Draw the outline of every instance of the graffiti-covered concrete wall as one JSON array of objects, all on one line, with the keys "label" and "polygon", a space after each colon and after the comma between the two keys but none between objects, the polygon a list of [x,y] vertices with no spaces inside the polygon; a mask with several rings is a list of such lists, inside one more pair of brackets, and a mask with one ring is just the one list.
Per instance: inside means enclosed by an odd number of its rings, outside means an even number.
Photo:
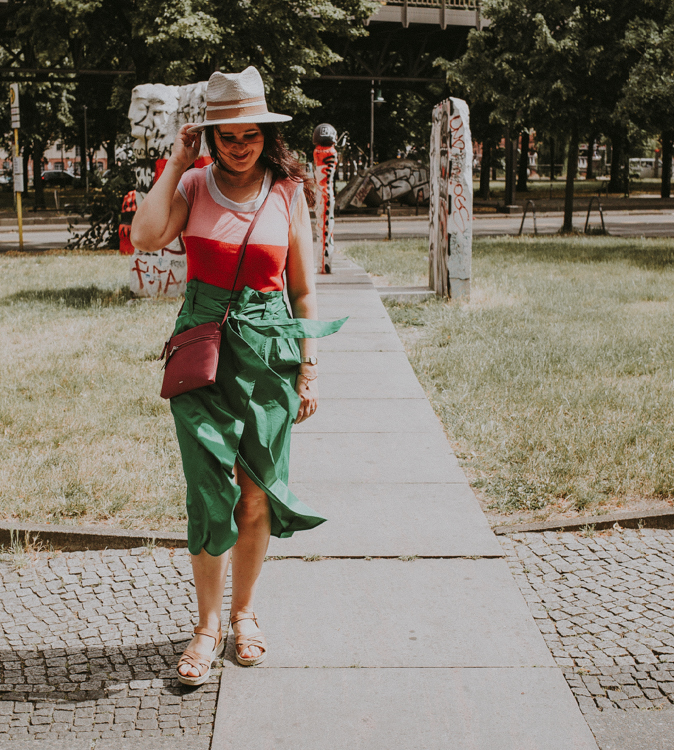
[{"label": "graffiti-covered concrete wall", "polygon": [[[207,81],[183,86],[169,86],[161,84],[142,84],[134,88],[128,115],[131,125],[131,134],[134,139],[133,150],[137,160],[135,202],[139,205],[158,177],[170,154],[172,145],[179,130],[185,123],[203,120],[206,104],[205,100]],[[186,285],[186,262],[179,238],[157,253],[141,253],[134,249],[130,259],[130,288],[135,295],[146,297],[176,297],[184,293]]]},{"label": "graffiti-covered concrete wall", "polygon": [[420,162],[409,159],[393,159],[381,163],[360,172],[341,190],[336,199],[336,206],[341,212],[348,207],[361,208],[365,206],[376,207],[387,201],[395,199],[405,199],[413,205],[417,200],[422,204],[429,200],[430,191],[427,168]]},{"label": "graffiti-covered concrete wall", "polygon": [[429,284],[439,295],[465,299],[469,299],[472,253],[472,213],[473,197],[472,174],[472,145],[469,123],[469,111],[466,102],[452,97],[438,104],[433,110],[430,155],[429,250]]}]

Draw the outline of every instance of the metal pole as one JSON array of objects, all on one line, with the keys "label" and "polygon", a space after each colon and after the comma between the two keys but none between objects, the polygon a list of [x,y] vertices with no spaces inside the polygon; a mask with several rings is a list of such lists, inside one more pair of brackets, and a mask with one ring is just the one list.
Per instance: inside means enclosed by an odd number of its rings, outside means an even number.
[{"label": "metal pole", "polygon": [[[16,192],[18,226],[19,234],[19,247],[22,252],[23,250],[23,237],[22,214],[22,195],[20,191]],[[18,128],[14,128],[14,153],[15,157],[19,157],[19,143]]]},{"label": "metal pole", "polygon": [[374,85],[374,80],[372,80],[371,91],[371,100],[370,133],[370,167],[374,167],[374,143],[373,145],[374,137],[374,96],[375,92]]},{"label": "metal pole", "polygon": [[88,173],[87,155],[88,149],[87,126],[87,106],[85,105],[83,106],[84,112],[84,147],[83,164],[85,172],[85,197],[88,197],[89,182]]}]

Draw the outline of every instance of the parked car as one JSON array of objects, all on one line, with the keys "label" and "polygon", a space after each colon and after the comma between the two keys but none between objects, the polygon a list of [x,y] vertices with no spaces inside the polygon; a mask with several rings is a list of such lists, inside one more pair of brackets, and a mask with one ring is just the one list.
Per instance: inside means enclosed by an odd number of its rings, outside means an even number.
[{"label": "parked car", "polygon": [[652,158],[630,158],[629,162],[630,178],[635,179],[651,178],[655,177],[655,160]]},{"label": "parked car", "polygon": [[13,177],[12,173],[4,173],[0,175],[0,188],[4,191],[13,192]]},{"label": "parked car", "polygon": [[47,170],[42,173],[41,179],[45,187],[71,186],[76,179],[74,174],[68,171],[60,170]]}]

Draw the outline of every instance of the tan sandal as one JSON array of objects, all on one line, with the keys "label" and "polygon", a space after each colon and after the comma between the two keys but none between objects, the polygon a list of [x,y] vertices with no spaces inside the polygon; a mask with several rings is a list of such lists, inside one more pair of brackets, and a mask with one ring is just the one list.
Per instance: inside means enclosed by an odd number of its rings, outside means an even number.
[{"label": "tan sandal", "polygon": [[[214,639],[215,643],[215,647],[210,656],[199,653],[193,650],[187,649],[184,651],[178,663],[177,668],[178,680],[183,684],[191,686],[198,686],[206,682],[210,678],[212,662],[223,653],[225,642],[222,636],[222,629],[220,626],[218,632],[202,627],[194,627],[194,635],[205,635]],[[185,663],[194,669],[198,671],[198,676],[183,675],[179,670]]]},{"label": "tan sandal", "polygon": [[[261,632],[249,635],[239,634],[235,636],[235,644],[236,658],[239,664],[243,666],[253,666],[261,663],[266,658],[267,652],[267,645],[266,640],[263,634]],[[230,619],[231,626],[242,620],[253,620],[255,625],[259,627],[254,613],[246,612],[242,612]],[[241,656],[240,654],[246,647],[255,646],[261,650],[261,654],[257,657],[247,658]]]}]

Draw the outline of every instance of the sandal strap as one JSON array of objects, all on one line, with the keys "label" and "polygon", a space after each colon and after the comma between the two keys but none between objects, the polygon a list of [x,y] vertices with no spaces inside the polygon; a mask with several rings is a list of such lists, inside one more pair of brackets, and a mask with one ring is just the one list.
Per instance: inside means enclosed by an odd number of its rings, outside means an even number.
[{"label": "sandal strap", "polygon": [[217,646],[222,636],[222,632],[220,627],[217,632],[208,628],[196,626],[194,630],[195,635],[205,635],[210,637],[214,639]]},{"label": "sandal strap", "polygon": [[267,645],[265,637],[261,632],[256,634],[246,635],[241,634],[237,636],[235,640],[235,645],[238,651],[251,646],[255,646],[259,648],[263,651],[267,651]]},{"label": "sandal strap", "polygon": [[256,614],[249,612],[241,612],[236,615],[230,617],[230,622],[232,625],[242,620],[253,620],[257,626]]},{"label": "sandal strap", "polygon": [[212,660],[197,652],[186,649],[183,653],[178,663],[177,668],[185,664],[196,669],[200,672],[200,676],[204,674],[211,666]]}]

